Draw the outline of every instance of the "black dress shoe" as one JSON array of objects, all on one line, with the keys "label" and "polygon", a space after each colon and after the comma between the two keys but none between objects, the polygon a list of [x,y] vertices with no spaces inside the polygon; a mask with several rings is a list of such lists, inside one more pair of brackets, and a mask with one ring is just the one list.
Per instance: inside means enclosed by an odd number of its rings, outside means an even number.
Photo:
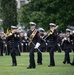
[{"label": "black dress shoe", "polygon": [[52,67],[56,65],[48,65],[48,67]]},{"label": "black dress shoe", "polygon": [[67,62],[63,61],[63,65],[64,64]]},{"label": "black dress shoe", "polygon": [[38,63],[38,65],[42,65],[42,63]]},{"label": "black dress shoe", "polygon": [[12,66],[17,66],[17,64],[12,64]]},{"label": "black dress shoe", "polygon": [[70,62],[67,62],[67,64],[70,64]]},{"label": "black dress shoe", "polygon": [[28,66],[27,69],[32,69],[37,67],[34,67]]},{"label": "black dress shoe", "polygon": [[74,63],[69,63],[73,66],[74,66]]},{"label": "black dress shoe", "polygon": [[31,69],[33,68],[29,66],[28,68],[27,66],[27,69]]},{"label": "black dress shoe", "polygon": [[36,67],[33,67],[34,70]]}]

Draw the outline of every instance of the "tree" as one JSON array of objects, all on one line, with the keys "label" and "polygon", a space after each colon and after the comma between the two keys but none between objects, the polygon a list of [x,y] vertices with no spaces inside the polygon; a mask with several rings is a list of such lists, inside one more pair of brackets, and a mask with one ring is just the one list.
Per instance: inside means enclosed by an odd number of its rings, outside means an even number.
[{"label": "tree", "polygon": [[20,21],[21,20],[20,22],[24,24],[26,23],[27,28],[28,27],[28,23],[31,21],[33,21],[37,23],[37,25],[38,23],[40,27],[42,27],[47,30],[49,23],[52,22],[58,25],[59,25],[59,30],[62,29],[64,31],[68,25],[74,25],[74,20],[73,22],[74,18],[74,0],[32,0],[29,4],[25,5],[21,8],[21,15],[22,13],[21,17]]},{"label": "tree", "polygon": [[1,0],[0,1],[0,20],[2,16],[1,14],[2,12],[1,5]]},{"label": "tree", "polygon": [[15,25],[16,27],[17,23],[17,5],[16,0],[1,0],[2,13],[3,23],[3,28],[6,30],[8,27],[10,30],[11,25]]}]

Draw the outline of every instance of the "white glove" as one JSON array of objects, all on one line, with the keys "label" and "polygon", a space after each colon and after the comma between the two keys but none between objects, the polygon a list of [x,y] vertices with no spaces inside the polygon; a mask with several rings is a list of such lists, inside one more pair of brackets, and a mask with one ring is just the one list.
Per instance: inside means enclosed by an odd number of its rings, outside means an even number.
[{"label": "white glove", "polygon": [[60,46],[59,42],[58,45],[59,46]]},{"label": "white glove", "polygon": [[25,42],[25,40],[22,41]]},{"label": "white glove", "polygon": [[71,33],[74,33],[74,29],[73,32]]},{"label": "white glove", "polygon": [[38,49],[38,48],[40,45],[41,44],[37,42],[34,48],[37,49]]},{"label": "white glove", "polygon": [[67,40],[66,36],[64,39],[65,40]]},{"label": "white glove", "polygon": [[23,43],[20,44],[23,46]]},{"label": "white glove", "polygon": [[46,45],[48,45],[47,42]]}]

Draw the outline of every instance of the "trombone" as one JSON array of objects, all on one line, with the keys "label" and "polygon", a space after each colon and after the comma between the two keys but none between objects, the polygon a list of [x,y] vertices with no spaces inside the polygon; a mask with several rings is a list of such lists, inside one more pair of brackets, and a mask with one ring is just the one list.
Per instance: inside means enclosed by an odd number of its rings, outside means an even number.
[{"label": "trombone", "polygon": [[30,39],[28,36],[29,41],[28,45],[30,45],[37,32],[37,30],[34,30],[30,36]]},{"label": "trombone", "polygon": [[46,35],[42,37],[40,37],[45,43],[46,41],[46,39],[52,34],[54,33],[50,30],[49,29],[46,33]]},{"label": "trombone", "polygon": [[[54,33],[54,31],[49,30],[45,33],[47,34],[41,39],[44,40],[46,43],[46,40],[48,37]],[[58,28],[58,24],[55,28],[56,30]]]}]

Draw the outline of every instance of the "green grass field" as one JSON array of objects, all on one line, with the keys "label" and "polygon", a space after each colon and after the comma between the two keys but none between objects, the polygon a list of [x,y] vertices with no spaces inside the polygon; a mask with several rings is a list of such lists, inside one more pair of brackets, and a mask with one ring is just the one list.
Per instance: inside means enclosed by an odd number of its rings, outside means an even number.
[{"label": "green grass field", "polygon": [[[49,54],[50,53],[46,52],[44,53],[43,54],[43,65],[37,65],[37,53],[35,53],[36,67],[36,69],[26,69],[26,68],[29,64],[29,53],[22,53],[21,56],[17,56],[17,61],[18,65],[15,67],[11,66],[11,56],[7,56],[3,55],[5,56],[0,56],[0,75],[74,75],[74,66],[72,66],[69,64],[64,64],[62,63],[64,58],[64,53],[55,53],[55,62],[56,66],[54,67],[48,67],[49,61]],[[73,54],[73,53],[70,53],[71,60],[72,62]]]}]

